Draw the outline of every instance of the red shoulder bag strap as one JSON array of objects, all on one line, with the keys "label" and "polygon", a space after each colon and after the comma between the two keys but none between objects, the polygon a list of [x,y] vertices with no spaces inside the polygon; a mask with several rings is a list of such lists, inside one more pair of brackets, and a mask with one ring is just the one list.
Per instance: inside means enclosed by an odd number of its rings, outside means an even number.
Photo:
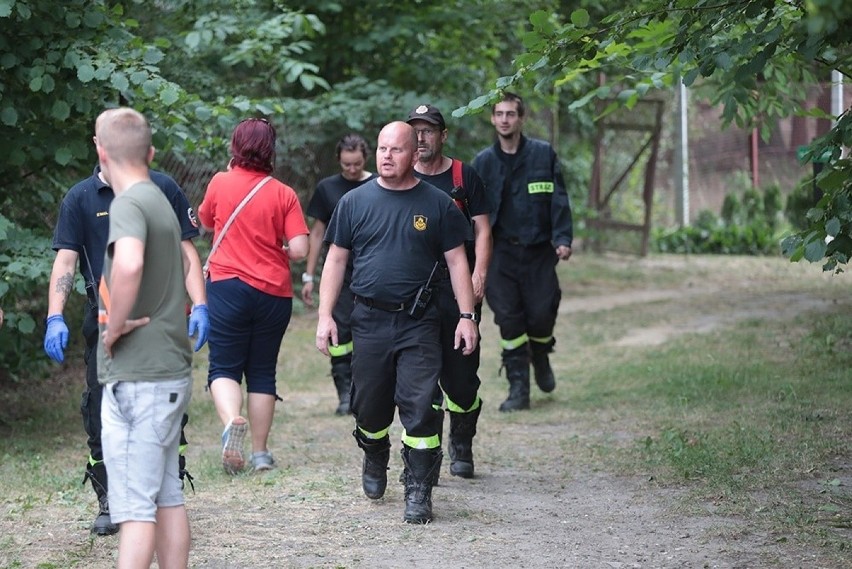
[{"label": "red shoulder bag strap", "polygon": [[462,162],[453,158],[452,161],[452,171],[453,183],[454,187],[464,188],[463,187],[462,167],[463,163]]},{"label": "red shoulder bag strap", "polygon": [[[452,159],[452,166],[451,164],[453,183],[453,188],[463,188],[462,166],[462,162],[453,158]],[[460,199],[454,197],[454,201],[458,208],[464,213],[466,213],[465,203]]]}]

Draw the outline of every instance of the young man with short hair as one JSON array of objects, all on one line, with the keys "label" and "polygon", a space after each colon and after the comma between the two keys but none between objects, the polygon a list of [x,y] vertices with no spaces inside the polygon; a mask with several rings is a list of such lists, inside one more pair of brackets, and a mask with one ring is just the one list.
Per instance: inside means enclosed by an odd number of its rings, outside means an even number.
[{"label": "young man with short hair", "polygon": [[110,224],[102,278],[99,287],[99,325],[102,341],[98,347],[98,381],[105,386],[101,412],[103,453],[110,481],[110,518],[121,527],[117,565],[120,569],[150,568],[155,551],[160,568],[184,568],[188,565],[190,531],[179,474],[178,455],[182,417],[188,406],[192,389],[191,363],[192,353],[187,339],[184,306],[186,273],[189,261],[181,248],[180,227],[163,192],[151,181],[148,168],[154,154],[150,126],[141,114],[127,107],[104,111],[96,121],[96,147],[103,175],[117,195],[110,206]]},{"label": "young man with short hair", "polygon": [[572,214],[558,158],[552,146],[545,141],[527,137],[522,134],[525,112],[523,100],[517,94],[506,92],[492,108],[491,121],[496,131],[496,142],[479,152],[471,163],[485,182],[490,205],[494,246],[486,292],[486,297],[501,333],[502,361],[509,383],[509,395],[499,408],[501,412],[530,408],[530,360],[533,365],[536,383],[543,392],[553,392],[556,382],[548,357],[555,343],[553,333],[561,292],[555,268],[559,260],[568,260],[572,253]]}]

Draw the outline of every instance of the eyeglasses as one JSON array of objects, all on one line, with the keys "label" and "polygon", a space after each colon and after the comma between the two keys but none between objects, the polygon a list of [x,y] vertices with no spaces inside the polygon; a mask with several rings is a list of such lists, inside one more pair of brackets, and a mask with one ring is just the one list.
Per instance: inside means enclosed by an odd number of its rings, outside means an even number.
[{"label": "eyeglasses", "polygon": [[247,122],[258,121],[268,125],[269,124],[270,124],[268,120],[266,118],[258,117],[250,117],[252,118],[248,118],[241,121],[239,122]]},{"label": "eyeglasses", "polygon": [[426,137],[430,138],[434,136],[439,132],[438,129],[430,128],[424,128],[422,129],[415,129],[415,134],[419,137],[422,135]]}]

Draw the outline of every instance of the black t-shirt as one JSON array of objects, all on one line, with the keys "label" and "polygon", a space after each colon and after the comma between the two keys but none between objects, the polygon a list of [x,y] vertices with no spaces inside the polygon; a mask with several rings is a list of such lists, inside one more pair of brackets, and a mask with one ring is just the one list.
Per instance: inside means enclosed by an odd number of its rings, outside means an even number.
[{"label": "black t-shirt", "polygon": [[350,289],[354,294],[386,302],[399,303],[410,301],[428,278],[436,261],[443,259],[443,253],[464,243],[469,226],[464,216],[445,192],[425,182],[420,182],[410,190],[386,190],[374,179],[341,197],[328,226],[325,241],[349,250],[353,264],[353,275]]},{"label": "black t-shirt", "polygon": [[524,146],[525,140],[522,136],[518,149],[515,154],[507,154],[498,146],[497,155],[503,163],[507,174],[504,178],[504,187],[499,189],[502,195],[500,210],[493,228],[493,233],[495,237],[499,236],[506,239],[516,239],[520,236],[516,228],[522,225],[524,217],[523,213],[518,211],[519,205],[512,194],[514,188],[513,179],[515,166]]},{"label": "black t-shirt", "polygon": [[[362,180],[352,181],[345,178],[340,173],[323,179],[318,183],[306,209],[306,214],[328,225],[328,223],[337,204],[342,197],[351,190],[365,183],[367,180]],[[373,178],[376,175],[372,175],[368,180]]]},{"label": "black t-shirt", "polygon": [[[67,193],[63,199],[54,233],[52,248],[57,251],[63,249],[75,251],[80,255],[79,263],[80,271],[84,279],[89,297],[94,301],[96,297],[96,289],[101,278],[102,268],[109,230],[109,209],[114,197],[113,189],[99,178],[100,166],[94,168],[92,176],[74,185]],[[166,174],[151,169],[150,178],[163,192],[170,203],[180,224],[182,240],[190,239],[199,235],[197,219],[185,195],[177,183]]]},{"label": "black t-shirt", "polygon": [[[351,181],[338,174],[322,179],[317,185],[314,193],[310,200],[306,210],[306,214],[327,225],[337,204],[346,193],[370,180],[378,176],[374,173],[366,180]],[[344,279],[344,283],[348,285],[351,281],[352,261],[350,257]]]},{"label": "black t-shirt", "polygon": [[[467,164],[462,163],[462,188],[460,196],[463,200],[467,209],[467,214],[471,217],[490,214],[490,208],[486,199],[484,183],[475,170]],[[415,171],[415,176],[439,188],[449,195],[455,186],[451,167],[444,172],[434,175],[427,175]],[[466,240],[466,249],[471,270],[472,270],[475,258],[474,242],[476,238],[471,224]]]},{"label": "black t-shirt", "polygon": [[[484,183],[478,174],[470,165],[462,163],[462,190],[467,206],[469,215],[473,217],[490,213],[490,208],[486,200]],[[449,195],[454,188],[452,168],[436,175],[427,175],[415,171],[415,176],[439,188]]]}]

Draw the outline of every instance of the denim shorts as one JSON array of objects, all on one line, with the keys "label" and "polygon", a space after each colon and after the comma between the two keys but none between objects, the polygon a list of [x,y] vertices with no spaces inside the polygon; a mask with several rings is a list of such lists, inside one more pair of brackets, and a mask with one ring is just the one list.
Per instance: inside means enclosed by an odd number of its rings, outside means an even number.
[{"label": "denim shorts", "polygon": [[179,475],[179,447],[182,418],[190,401],[192,389],[192,377],[160,381],[138,381],[110,383],[104,386],[101,414],[103,455],[108,477],[108,494],[111,519],[115,525],[127,521],[155,522],[157,509],[161,507],[172,507],[185,504]]}]

